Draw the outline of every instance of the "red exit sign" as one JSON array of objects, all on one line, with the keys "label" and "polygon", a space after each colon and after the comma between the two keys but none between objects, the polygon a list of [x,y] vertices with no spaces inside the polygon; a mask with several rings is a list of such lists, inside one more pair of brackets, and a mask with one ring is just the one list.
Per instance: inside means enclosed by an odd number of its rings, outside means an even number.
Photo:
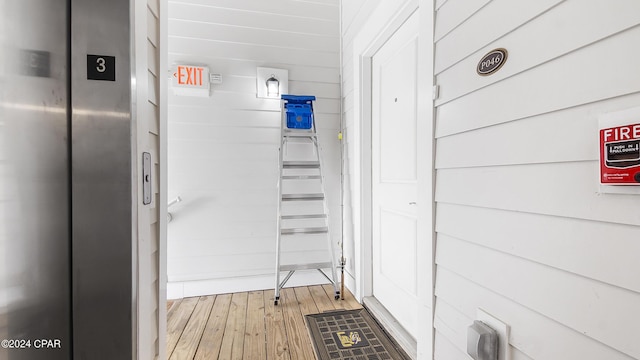
[{"label": "red exit sign", "polygon": [[179,95],[205,96],[209,96],[210,81],[209,80],[209,67],[190,65],[174,65],[172,73],[172,84],[175,93]]}]

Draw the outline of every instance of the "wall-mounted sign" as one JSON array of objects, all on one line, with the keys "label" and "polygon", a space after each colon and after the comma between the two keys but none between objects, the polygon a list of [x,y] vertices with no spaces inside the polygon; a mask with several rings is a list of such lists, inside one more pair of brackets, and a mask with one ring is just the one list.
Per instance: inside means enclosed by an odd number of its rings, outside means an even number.
[{"label": "wall-mounted sign", "polygon": [[87,55],[87,79],[92,80],[115,81],[115,71],[116,73],[115,64],[116,59],[114,56],[98,55]]},{"label": "wall-mounted sign", "polygon": [[486,76],[494,73],[500,69],[504,64],[507,60],[508,54],[507,50],[503,48],[499,48],[491,51],[481,58],[477,66],[477,73],[482,76]]},{"label": "wall-mounted sign", "polygon": [[50,77],[50,53],[46,51],[34,50],[20,49],[21,74],[29,76],[42,77]]},{"label": "wall-mounted sign", "polygon": [[608,185],[640,185],[640,107],[623,111],[606,114],[600,117],[599,143],[600,151],[600,183]]},{"label": "wall-mounted sign", "polygon": [[190,65],[174,65],[172,72],[172,86],[175,94],[177,95],[198,96],[205,97],[209,96],[210,82],[209,67]]}]

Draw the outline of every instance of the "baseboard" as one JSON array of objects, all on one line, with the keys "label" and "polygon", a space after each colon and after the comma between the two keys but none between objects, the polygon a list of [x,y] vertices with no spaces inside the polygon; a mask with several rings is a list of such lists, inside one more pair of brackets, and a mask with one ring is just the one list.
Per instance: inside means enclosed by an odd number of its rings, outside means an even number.
[{"label": "baseboard", "polygon": [[372,315],[407,354],[411,359],[416,360],[417,358],[417,342],[398,322],[386,309],[378,300],[373,297],[365,297],[363,300],[363,304]]},{"label": "baseboard", "polygon": [[[225,278],[203,280],[171,282],[167,283],[167,299],[178,299],[188,297],[211,295],[238,292],[274,289],[274,275],[270,274],[261,275]],[[297,271],[289,280],[284,288],[290,287],[316,285],[328,283],[327,279],[315,270],[306,270],[302,271]],[[350,284],[345,273],[345,285]]]}]

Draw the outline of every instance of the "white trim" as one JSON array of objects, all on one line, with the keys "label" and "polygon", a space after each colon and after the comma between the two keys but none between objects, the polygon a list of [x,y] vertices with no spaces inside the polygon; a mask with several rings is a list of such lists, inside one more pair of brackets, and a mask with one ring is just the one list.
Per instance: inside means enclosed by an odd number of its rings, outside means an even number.
[{"label": "white trim", "polygon": [[366,297],[373,295],[372,226],[372,174],[371,127],[372,115],[371,111],[372,107],[372,78],[371,74],[372,66],[372,57],[360,56],[361,82],[361,89],[363,94],[360,105],[362,110],[362,115],[359,120],[360,138],[360,162],[361,173],[360,184],[360,192],[361,220],[360,224],[361,230],[360,268],[361,272],[359,287],[360,291],[358,297],[361,301]]},{"label": "white trim", "polygon": [[417,342],[386,309],[375,297],[365,297],[363,300],[363,304],[367,309],[381,325],[407,354],[412,360],[417,360]]},{"label": "white trim", "polygon": [[166,304],[168,292],[167,281],[167,223],[168,187],[168,163],[167,159],[168,149],[168,79],[163,70],[168,68],[168,0],[159,0],[159,42],[158,46],[159,58],[158,76],[159,82],[159,155],[159,188],[159,204],[155,205],[159,207],[159,220],[158,277],[158,328],[158,359],[166,359],[167,313]]},{"label": "white trim", "polygon": [[435,346],[434,328],[435,314],[435,252],[436,242],[435,221],[436,217],[435,194],[435,181],[436,177],[435,162],[435,113],[432,92],[435,85],[434,63],[435,49],[434,44],[435,0],[420,0],[419,58],[418,73],[418,98],[425,101],[418,101],[418,118],[422,120],[418,122],[417,131],[423,141],[418,143],[418,221],[417,237],[425,241],[418,241],[417,255],[424,260],[418,262],[418,296],[420,304],[417,316],[421,319],[428,319],[418,330],[418,359],[433,359]]}]

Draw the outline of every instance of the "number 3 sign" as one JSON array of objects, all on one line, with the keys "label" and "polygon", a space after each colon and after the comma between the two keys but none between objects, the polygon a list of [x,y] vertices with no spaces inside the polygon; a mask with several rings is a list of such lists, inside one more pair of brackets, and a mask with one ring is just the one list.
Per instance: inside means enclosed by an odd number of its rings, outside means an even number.
[{"label": "number 3 sign", "polygon": [[87,79],[94,80],[115,81],[115,56],[95,55],[87,55]]}]

